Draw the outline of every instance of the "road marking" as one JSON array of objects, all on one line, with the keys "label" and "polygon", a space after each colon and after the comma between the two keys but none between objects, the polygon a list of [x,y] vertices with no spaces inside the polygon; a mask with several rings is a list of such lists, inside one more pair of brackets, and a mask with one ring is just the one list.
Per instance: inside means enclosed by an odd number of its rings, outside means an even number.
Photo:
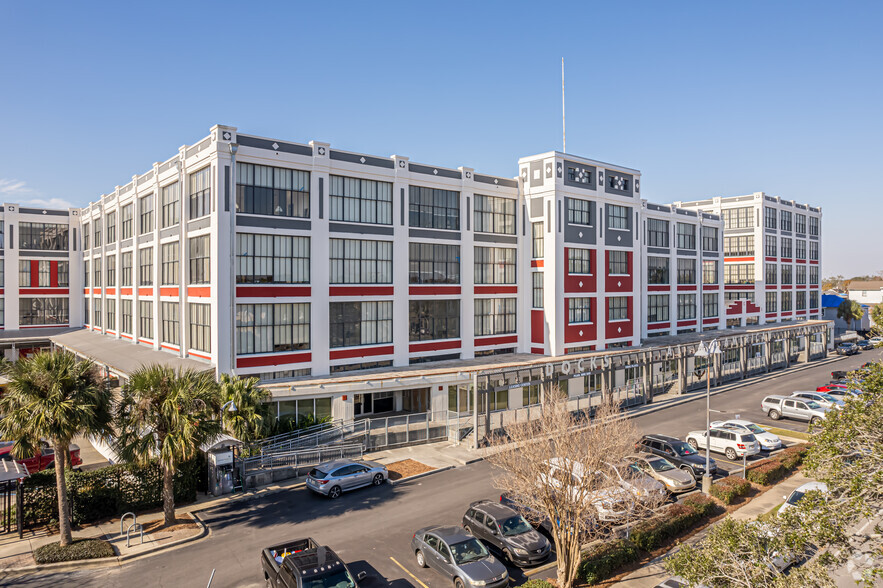
[{"label": "road marking", "polygon": [[394,558],[390,555],[390,559],[407,574],[421,586],[424,588],[429,588],[428,586],[413,574],[401,564]]}]

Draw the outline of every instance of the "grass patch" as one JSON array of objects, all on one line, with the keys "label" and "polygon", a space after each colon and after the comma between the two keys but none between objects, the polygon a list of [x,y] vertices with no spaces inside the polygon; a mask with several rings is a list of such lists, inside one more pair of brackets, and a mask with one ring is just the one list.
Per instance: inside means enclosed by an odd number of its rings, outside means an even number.
[{"label": "grass patch", "polygon": [[801,432],[784,429],[776,427],[764,427],[767,431],[775,435],[779,436],[783,436],[801,439],[807,441],[812,439],[812,436],[808,433]]},{"label": "grass patch", "polygon": [[58,542],[51,543],[38,548],[34,552],[34,558],[37,564],[42,564],[111,557],[115,555],[114,547],[108,542],[97,539],[74,540],[70,545],[62,547]]},{"label": "grass patch", "polygon": [[757,517],[757,520],[762,521],[770,521],[775,520],[777,516],[780,509],[784,503],[778,505],[769,511]]}]

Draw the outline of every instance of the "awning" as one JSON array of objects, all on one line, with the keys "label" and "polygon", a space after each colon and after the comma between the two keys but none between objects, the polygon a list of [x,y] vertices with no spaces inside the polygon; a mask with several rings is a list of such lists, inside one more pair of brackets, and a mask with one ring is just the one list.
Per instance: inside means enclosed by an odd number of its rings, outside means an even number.
[{"label": "awning", "polygon": [[220,434],[214,441],[205,443],[200,446],[200,450],[205,453],[220,449],[224,449],[233,446],[240,446],[244,444],[237,439],[227,434]]},{"label": "awning", "polygon": [[0,483],[10,482],[28,477],[29,475],[26,467],[15,460],[9,459],[0,460]]}]

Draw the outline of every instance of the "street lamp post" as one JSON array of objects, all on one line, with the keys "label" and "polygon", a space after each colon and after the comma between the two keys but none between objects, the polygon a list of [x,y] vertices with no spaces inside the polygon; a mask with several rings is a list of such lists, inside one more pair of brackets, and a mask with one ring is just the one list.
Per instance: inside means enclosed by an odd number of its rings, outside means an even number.
[{"label": "street lamp post", "polygon": [[705,341],[701,341],[693,357],[702,357],[706,358],[706,377],[707,383],[706,406],[706,460],[705,469],[702,480],[702,492],[706,494],[710,493],[712,478],[710,471],[710,378],[713,355],[722,353],[717,340],[714,340],[707,345]]}]

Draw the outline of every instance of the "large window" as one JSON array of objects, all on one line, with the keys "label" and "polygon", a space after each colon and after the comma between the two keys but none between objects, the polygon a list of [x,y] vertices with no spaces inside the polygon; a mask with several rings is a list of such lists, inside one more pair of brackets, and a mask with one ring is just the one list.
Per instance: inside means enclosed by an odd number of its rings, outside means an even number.
[{"label": "large window", "polygon": [[120,328],[121,332],[132,334],[133,332],[132,328],[133,324],[132,303],[133,301],[129,299],[120,299],[120,315],[121,321]]},{"label": "large window", "polygon": [[591,310],[592,302],[592,298],[568,298],[568,324],[592,323],[592,315]]},{"label": "large window", "polygon": [[210,283],[211,278],[210,271],[210,262],[211,258],[210,247],[210,234],[197,237],[193,237],[189,239],[189,280],[188,284],[205,284]]},{"label": "large window", "polygon": [[92,326],[100,327],[102,323],[102,307],[101,309],[102,301],[99,297],[92,300],[93,308],[94,312],[92,318],[93,319]]},{"label": "large window", "polygon": [[116,255],[108,255],[106,259],[107,260],[106,275],[106,286],[111,287],[116,287],[116,273],[117,259]]},{"label": "large window", "polygon": [[255,234],[237,233],[237,283],[276,283],[297,284],[310,282],[310,237],[304,237]]},{"label": "large window", "polygon": [[[69,287],[69,261],[33,260],[19,259],[19,287]],[[56,274],[57,283],[53,285],[52,265],[57,263]],[[89,286],[88,282],[84,285]]]},{"label": "large window", "polygon": [[116,301],[112,298],[108,298],[106,301],[107,304],[106,315],[107,320],[105,325],[105,329],[115,331],[117,327],[116,326]]},{"label": "large window", "polygon": [[460,300],[410,300],[409,305],[409,341],[419,341],[439,339],[452,339],[460,337]]},{"label": "large window", "polygon": [[788,291],[782,291],[781,294],[781,311],[792,311],[792,292]]},{"label": "large window", "polygon": [[783,237],[781,241],[781,257],[787,259],[792,259],[793,255],[792,238]]},{"label": "large window", "polygon": [[679,249],[696,250],[696,225],[678,222],[677,225],[677,248]]},{"label": "large window", "polygon": [[[69,244],[68,240],[69,232],[69,225],[59,224],[20,222],[18,226],[19,230],[19,248],[30,250],[45,250],[64,251],[68,250]],[[88,231],[84,226],[84,248],[88,248],[86,241]]]},{"label": "large window", "polygon": [[764,212],[765,224],[765,228],[772,229],[777,229],[777,213],[776,209],[769,207],[765,207]]},{"label": "large window", "polygon": [[809,234],[813,236],[819,236],[820,223],[820,219],[817,217],[809,217]]},{"label": "large window", "polygon": [[696,317],[696,294],[678,294],[678,320],[695,319]]},{"label": "large window", "polygon": [[475,336],[485,336],[516,333],[516,298],[491,298],[489,299],[474,299],[474,318]]},{"label": "large window", "polygon": [[108,212],[105,218],[106,231],[107,235],[107,244],[116,243],[116,211],[112,211]]},{"label": "large window", "polygon": [[180,345],[179,303],[175,302],[161,302],[161,341],[165,343],[176,345]]},{"label": "large window", "polygon": [[170,243],[163,244],[161,247],[161,285],[178,285],[179,281],[179,259],[180,249],[179,242],[175,241]]},{"label": "large window", "polygon": [[509,248],[485,247],[475,247],[474,276],[475,284],[516,284],[516,250]]},{"label": "large window", "polygon": [[651,256],[647,258],[648,270],[648,284],[663,285],[669,284],[669,258],[665,257],[657,257]]},{"label": "large window", "polygon": [[703,312],[702,314],[703,318],[717,317],[719,315],[718,300],[718,294],[714,293],[703,294]]},{"label": "large window", "polygon": [[651,323],[668,321],[670,316],[669,308],[670,302],[670,296],[667,294],[652,294],[648,296],[648,310],[647,321]]},{"label": "large window", "polygon": [[819,309],[819,291],[810,291],[809,302],[810,309]]},{"label": "large window", "polygon": [[650,218],[647,220],[648,226],[648,238],[647,245],[657,247],[669,247],[669,222],[665,220]]},{"label": "large window", "polygon": [[139,286],[148,286],[153,285],[153,248],[150,247],[139,249]]},{"label": "large window", "polygon": [[628,318],[628,297],[611,297],[607,299],[608,309],[608,321],[627,320]]},{"label": "large window", "polygon": [[594,223],[591,213],[592,211],[591,202],[586,200],[571,198],[565,198],[567,213],[567,220],[569,224],[592,226]]},{"label": "large window", "polygon": [[409,284],[460,284],[460,245],[452,245],[425,243],[409,243]]},{"label": "large window", "polygon": [[[90,284],[90,262],[86,259],[83,266],[84,270],[84,286],[89,288]],[[22,268],[20,263],[20,272]],[[20,278],[21,281],[21,275]]]},{"label": "large window", "polygon": [[765,312],[772,313],[778,311],[778,306],[777,299],[778,297],[777,292],[767,292],[765,298],[766,303],[766,307]]},{"label": "large window", "polygon": [[696,259],[678,258],[678,282],[677,283],[682,285],[697,284],[696,273]]},{"label": "large window", "polygon": [[792,212],[784,210],[780,212],[780,226],[781,230],[786,231],[792,231]]},{"label": "large window", "polygon": [[768,285],[772,285],[777,284],[778,280],[778,269],[776,263],[766,263],[765,266],[765,281]]},{"label": "large window", "polygon": [[628,252],[624,251],[608,250],[608,275],[629,275],[629,256]]},{"label": "large window", "polygon": [[796,259],[801,260],[807,260],[807,241],[800,239],[796,239],[795,255]]},{"label": "large window", "polygon": [[718,269],[719,265],[717,260],[703,260],[702,264],[703,270],[703,284],[717,284],[719,281]]},{"label": "large window", "polygon": [[379,344],[392,342],[393,301],[373,302],[330,302],[330,348]]},{"label": "large window", "polygon": [[628,230],[630,227],[630,210],[628,207],[610,204],[607,204],[607,225],[608,229],[617,229]]},{"label": "large window", "polygon": [[806,291],[797,291],[796,294],[796,310],[806,310]]},{"label": "large window", "polygon": [[330,199],[330,220],[391,225],[392,221],[392,183],[332,175],[330,179],[329,195]]},{"label": "large window", "polygon": [[572,275],[576,274],[587,275],[591,275],[591,251],[588,249],[574,248],[568,248],[568,274]]},{"label": "large window", "polygon": [[133,253],[130,251],[128,252],[123,252],[120,257],[121,263],[121,286],[132,286]]},{"label": "large window", "polygon": [[189,340],[188,344],[190,349],[206,352],[211,352],[211,318],[210,314],[211,304],[189,303]]},{"label": "large window", "polygon": [[[83,242],[83,249],[87,250],[91,248],[90,241],[91,232],[89,224],[84,223],[82,226]],[[21,232],[20,234],[20,247],[21,245]]]},{"label": "large window", "polygon": [[819,245],[818,241],[809,241],[809,260],[819,261]]},{"label": "large window", "polygon": [[409,224],[413,227],[418,227],[453,230],[460,230],[460,193],[456,191],[414,186],[409,186]]},{"label": "large window", "polygon": [[24,326],[45,325],[65,325],[69,323],[69,298],[19,298],[19,323]]},{"label": "large window", "polygon": [[702,247],[703,251],[718,251],[719,245],[719,231],[717,227],[702,227],[701,231],[702,233]]},{"label": "large window", "polygon": [[543,293],[544,291],[544,284],[543,273],[539,272],[532,272],[532,308],[542,309],[544,305]]},{"label": "large window", "polygon": [[[68,261],[57,261],[57,278],[59,287],[69,287],[69,282],[70,270]],[[0,287],[2,287],[3,281],[3,270],[0,268]]]},{"label": "large window", "polygon": [[543,231],[544,227],[544,222],[534,222],[532,225],[532,258],[544,258],[544,235]]},{"label": "large window", "polygon": [[306,350],[310,348],[310,303],[287,304],[237,304],[236,322],[237,326],[237,354],[268,353],[295,350]]},{"label": "large window", "polygon": [[94,229],[94,246],[99,248],[102,244],[102,237],[101,224],[100,220],[96,220],[93,225]]},{"label": "large window", "polygon": [[139,301],[139,331],[138,336],[148,339],[153,339],[153,301]]},{"label": "large window", "polygon": [[345,239],[330,239],[330,284],[387,284],[392,283],[392,263],[393,253],[392,242],[384,241]]},{"label": "large window", "polygon": [[793,282],[793,266],[789,264],[785,264],[781,266],[781,284],[786,285],[791,285]]},{"label": "large window", "polygon": [[725,229],[749,228],[753,227],[753,207],[742,207],[740,208],[733,208],[723,209],[721,215],[725,225]]},{"label": "large window", "polygon": [[310,172],[244,163],[237,163],[237,211],[242,213],[303,218],[310,218]]},{"label": "large window", "polygon": [[211,167],[209,166],[189,175],[189,219],[193,219],[208,215],[211,211]]},{"label": "large window", "polygon": [[815,286],[819,286],[819,267],[816,265],[811,265],[809,271],[809,281],[810,285]]},{"label": "large window", "polygon": [[101,274],[102,258],[95,258],[93,261],[94,272],[93,274],[94,286],[99,288],[102,284],[102,272]]},{"label": "large window", "polygon": [[807,231],[807,216],[803,214],[796,214],[796,225],[795,229],[797,234],[805,235]]},{"label": "large window", "polygon": [[750,235],[746,236],[724,236],[724,255],[727,257],[745,257],[754,255],[754,237]]},{"label": "large window", "polygon": [[139,225],[139,234],[141,235],[152,232],[154,229],[154,197],[152,194],[139,199],[139,212],[140,216]]},{"label": "large window", "polygon": [[807,270],[805,265],[796,265],[796,284],[801,285],[805,285],[807,280]]},{"label": "large window", "polygon": [[180,184],[176,182],[161,188],[161,228],[167,228],[176,225],[180,222]]},{"label": "large window", "polygon": [[777,257],[777,246],[778,238],[774,235],[765,235],[764,240],[764,252],[765,256],[770,257]]},{"label": "large window", "polygon": [[724,267],[724,278],[725,284],[732,285],[746,285],[754,283],[754,263],[727,263]]},{"label": "large window", "polygon": [[479,232],[506,234],[515,234],[515,213],[516,203],[514,199],[499,197],[479,195],[475,195],[474,218],[474,231]]},{"label": "large window", "polygon": [[130,239],[133,235],[133,211],[134,209],[132,204],[129,204],[121,208],[121,239]]}]

